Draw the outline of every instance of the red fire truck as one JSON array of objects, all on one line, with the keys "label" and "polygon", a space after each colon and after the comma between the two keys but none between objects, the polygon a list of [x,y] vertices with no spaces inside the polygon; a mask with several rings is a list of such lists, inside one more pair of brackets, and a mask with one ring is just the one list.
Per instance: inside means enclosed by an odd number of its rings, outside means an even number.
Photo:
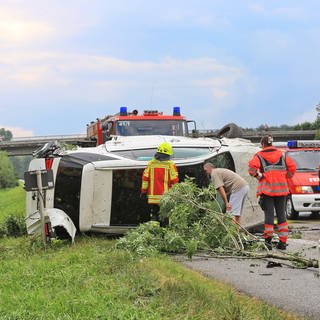
[{"label": "red fire truck", "polygon": [[296,140],[292,141],[288,141],[287,146],[281,149],[296,162],[297,169],[296,174],[290,179],[288,179],[290,194],[287,200],[287,214],[288,218],[294,219],[298,217],[300,212],[311,212],[315,215],[319,215],[320,209],[320,186],[319,182],[320,158],[320,140]]},{"label": "red fire truck", "polygon": [[[187,120],[180,112],[180,107],[173,107],[173,115],[164,115],[163,113],[156,110],[147,110],[140,114],[137,109],[130,112],[128,112],[128,107],[122,106],[118,114],[110,115],[91,123],[87,125],[87,135],[90,140],[94,140],[99,145],[110,139],[111,135],[129,136],[154,135],[186,136],[188,136],[196,132],[196,123],[192,120]],[[191,124],[189,128],[189,123]]]}]

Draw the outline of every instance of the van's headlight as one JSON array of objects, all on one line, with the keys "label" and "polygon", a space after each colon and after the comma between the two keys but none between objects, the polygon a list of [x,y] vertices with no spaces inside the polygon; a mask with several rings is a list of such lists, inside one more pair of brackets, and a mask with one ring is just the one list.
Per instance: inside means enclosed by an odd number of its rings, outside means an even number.
[{"label": "van's headlight", "polygon": [[296,192],[299,193],[313,193],[312,187],[310,186],[296,186]]}]

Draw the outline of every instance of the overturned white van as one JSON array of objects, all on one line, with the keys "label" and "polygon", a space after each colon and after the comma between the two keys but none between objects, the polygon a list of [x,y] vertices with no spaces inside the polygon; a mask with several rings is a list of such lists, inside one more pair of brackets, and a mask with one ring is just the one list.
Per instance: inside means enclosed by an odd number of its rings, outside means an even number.
[{"label": "overturned white van", "polygon": [[[47,150],[45,148],[39,153],[40,157],[32,160],[29,167],[29,171],[52,169],[53,175],[54,187],[43,191],[44,204],[46,219],[58,234],[66,231],[73,238],[76,231],[81,232],[98,232],[114,234],[122,233],[150,219],[147,204],[140,197],[141,179],[143,170],[156,151],[158,145],[162,142],[167,141],[172,145],[174,154],[173,159],[177,166],[179,173],[179,180],[183,181],[187,177],[193,177],[195,182],[200,186],[208,186],[209,180],[203,170],[203,162],[212,162],[218,167],[225,167],[238,173],[249,183],[250,189],[242,217],[242,224],[246,227],[257,225],[263,221],[263,214],[255,198],[256,181],[249,176],[247,170],[247,164],[249,160],[258,149],[255,145],[249,141],[241,139],[220,139],[161,136],[135,136],[130,137],[114,137],[104,144],[97,147],[85,148],[59,153],[55,148]],[[39,191],[27,191],[26,208],[28,233],[36,233],[39,229]]]}]

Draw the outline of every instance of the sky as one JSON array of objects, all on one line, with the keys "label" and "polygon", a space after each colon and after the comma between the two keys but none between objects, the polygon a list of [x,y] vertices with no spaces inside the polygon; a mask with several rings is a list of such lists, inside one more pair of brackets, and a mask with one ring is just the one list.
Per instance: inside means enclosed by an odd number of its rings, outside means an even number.
[{"label": "sky", "polygon": [[180,106],[182,112],[188,119],[196,121],[198,130],[218,129],[231,122],[245,128],[254,128],[264,124],[271,125],[294,124],[316,120],[317,114],[315,109],[320,100],[320,0],[268,0],[264,1],[244,0],[239,1],[229,0],[116,0],[54,0],[0,0],[0,127],[12,131],[14,137],[72,134],[85,133],[87,123],[108,114],[118,113],[121,106],[128,106],[129,110],[158,110],[171,115],[173,106]]}]

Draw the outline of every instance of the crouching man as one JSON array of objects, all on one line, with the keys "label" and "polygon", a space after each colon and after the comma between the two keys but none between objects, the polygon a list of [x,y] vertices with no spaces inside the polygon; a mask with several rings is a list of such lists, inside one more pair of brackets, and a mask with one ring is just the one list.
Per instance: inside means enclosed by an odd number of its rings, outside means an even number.
[{"label": "crouching man", "polygon": [[226,208],[226,212],[232,212],[233,220],[240,224],[240,217],[244,206],[244,202],[249,190],[249,187],[246,181],[240,176],[236,173],[228,169],[224,168],[217,168],[211,163],[205,163],[203,167],[206,173],[210,176],[212,181],[215,188],[220,194],[222,198],[225,203]]}]

